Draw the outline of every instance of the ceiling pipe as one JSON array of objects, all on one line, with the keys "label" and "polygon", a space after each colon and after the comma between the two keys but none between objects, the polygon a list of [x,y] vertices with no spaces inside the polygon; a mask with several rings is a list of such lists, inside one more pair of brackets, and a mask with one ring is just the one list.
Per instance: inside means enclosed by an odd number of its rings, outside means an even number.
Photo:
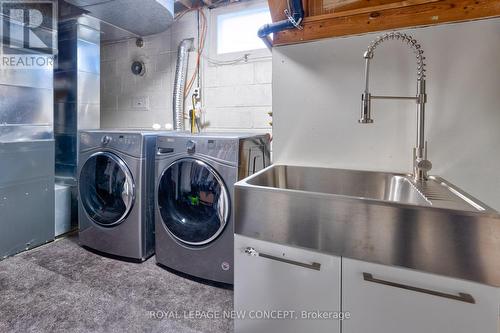
[{"label": "ceiling pipe", "polygon": [[301,25],[300,25],[304,17],[304,12],[302,2],[302,0],[288,0],[288,9],[285,9],[285,14],[287,17],[287,19],[262,26],[258,31],[258,37],[261,38],[268,48],[271,50],[273,46],[273,42],[269,35],[281,31],[288,29],[296,28],[301,30],[302,29]]}]

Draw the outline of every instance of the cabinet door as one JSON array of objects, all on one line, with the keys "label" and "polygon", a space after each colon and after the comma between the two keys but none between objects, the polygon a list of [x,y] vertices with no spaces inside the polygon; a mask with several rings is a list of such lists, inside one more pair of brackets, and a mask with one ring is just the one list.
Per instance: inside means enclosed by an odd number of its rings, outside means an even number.
[{"label": "cabinet door", "polygon": [[[340,295],[341,263],[340,258],[292,247],[280,245],[235,235],[235,282],[234,287],[236,316],[246,316],[235,320],[235,333],[327,333],[340,333],[340,321],[335,318],[335,313],[340,311]],[[332,317],[329,319],[317,319],[318,311],[325,315]],[[259,316],[273,316],[264,320]],[[277,318],[277,316],[287,316],[287,318]]]},{"label": "cabinet door", "polygon": [[405,269],[342,258],[342,303],[344,311],[350,312],[351,318],[343,322],[342,333],[359,333],[363,332],[380,333],[467,333],[473,332],[490,333],[499,333],[499,316],[500,294],[499,288],[491,287],[467,281]]}]

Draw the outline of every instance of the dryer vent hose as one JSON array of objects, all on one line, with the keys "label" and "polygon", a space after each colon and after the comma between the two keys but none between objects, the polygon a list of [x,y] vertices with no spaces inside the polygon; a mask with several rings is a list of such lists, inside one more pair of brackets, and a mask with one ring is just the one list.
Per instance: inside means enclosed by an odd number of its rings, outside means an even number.
[{"label": "dryer vent hose", "polygon": [[178,50],[175,77],[173,95],[173,118],[174,130],[179,131],[185,131],[184,114],[184,103],[185,99],[184,97],[189,57],[189,52],[193,50],[194,38],[188,38],[190,39],[185,39],[180,42]]}]

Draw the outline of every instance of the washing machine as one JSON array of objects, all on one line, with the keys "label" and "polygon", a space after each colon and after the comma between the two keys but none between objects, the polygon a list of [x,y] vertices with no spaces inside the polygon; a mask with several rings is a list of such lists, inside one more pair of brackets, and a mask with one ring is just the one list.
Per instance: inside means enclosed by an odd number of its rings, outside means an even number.
[{"label": "washing machine", "polygon": [[158,264],[186,274],[207,280],[229,284],[233,284],[233,262],[234,232],[232,206],[234,191],[234,183],[270,165],[270,135],[215,133],[203,133],[198,135],[184,134],[158,136],[155,167],[156,177],[155,195],[156,259]]},{"label": "washing machine", "polygon": [[107,254],[139,261],[144,261],[154,253],[154,169],[156,137],[161,132],[147,131],[113,130],[93,130],[79,132],[78,194],[79,241],[82,246]]}]

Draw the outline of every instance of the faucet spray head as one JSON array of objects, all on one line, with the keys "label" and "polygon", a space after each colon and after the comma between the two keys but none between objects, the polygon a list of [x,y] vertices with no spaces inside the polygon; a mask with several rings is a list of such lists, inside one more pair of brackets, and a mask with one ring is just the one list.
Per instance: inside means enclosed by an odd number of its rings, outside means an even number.
[{"label": "faucet spray head", "polygon": [[373,123],[373,119],[371,117],[371,94],[366,92],[362,94],[361,117],[358,121],[361,124],[369,124]]}]

